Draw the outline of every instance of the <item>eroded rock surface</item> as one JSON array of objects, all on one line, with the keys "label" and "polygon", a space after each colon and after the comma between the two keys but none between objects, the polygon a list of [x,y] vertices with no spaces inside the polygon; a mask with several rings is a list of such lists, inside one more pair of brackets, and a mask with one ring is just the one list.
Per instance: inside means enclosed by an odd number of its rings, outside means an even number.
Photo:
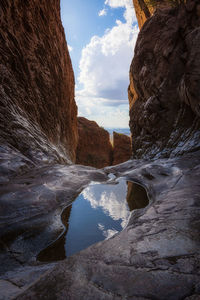
[{"label": "eroded rock surface", "polygon": [[0,299],[8,299],[20,292],[30,284],[37,279],[46,271],[51,268],[55,264],[43,264],[36,261],[37,254],[60,235],[63,231],[63,226],[60,218],[63,208],[70,205],[83,188],[91,181],[97,181],[99,182],[108,180],[107,174],[90,167],[71,165],[72,166],[56,165],[51,167],[47,167],[36,168],[23,175],[11,179],[6,185],[1,186],[0,201],[0,262],[0,289],[1,287]]},{"label": "eroded rock surface", "polygon": [[78,144],[76,156],[76,163],[79,164],[96,167],[97,168],[102,168],[111,165],[112,161],[112,147],[109,134],[105,129],[99,126],[95,121],[91,121],[83,117],[78,117]]},{"label": "eroded rock surface", "polygon": [[[131,69],[131,121],[134,155],[143,157],[184,154],[183,156],[153,160],[138,159],[100,170],[84,166],[55,164],[55,162],[73,159],[76,134],[70,131],[73,127],[75,107],[73,97],[70,97],[72,106],[62,102],[73,94],[71,87],[73,76],[67,51],[62,28],[59,19],[58,1],[4,1],[0,3],[1,15],[1,38],[5,45],[0,51],[2,58],[0,68],[2,76],[0,91],[1,107],[0,190],[0,299],[30,299],[68,299],[73,300],[92,299],[132,299],[191,300],[200,298],[200,187],[199,183],[200,171],[200,152],[195,151],[199,144],[199,10],[194,1],[188,1],[186,8],[159,11],[145,23],[138,39],[135,57]],[[120,233],[77,254],[60,262],[44,263],[36,261],[37,254],[55,240],[64,231],[60,218],[63,208],[71,204],[73,200],[90,181],[107,182],[109,172],[116,178],[123,177],[130,181],[135,181],[147,188],[150,202],[146,208],[133,211],[125,229]],[[127,197],[134,208],[140,208],[140,204],[129,189]],[[67,112],[58,110],[66,106]],[[69,135],[65,131],[69,125]]]},{"label": "eroded rock surface", "polygon": [[131,147],[131,141],[130,137],[124,134],[113,132],[113,158],[112,165],[120,164],[121,163],[126,161],[130,159],[132,154]]},{"label": "eroded rock surface", "polygon": [[200,169],[199,158],[200,152],[186,155],[181,158],[159,160],[152,162],[137,160],[129,161],[123,164],[105,169],[106,174],[112,172],[118,177],[124,176],[128,180],[136,181],[147,188],[150,202],[146,208],[133,211],[126,228],[120,233],[110,239],[92,246],[85,250],[51,267],[35,284],[14,299],[68,299],[72,300],[85,299],[159,299],[167,300],[184,299],[199,299],[200,291],[199,279],[200,275],[200,238],[199,234],[200,224],[200,214],[199,205],[200,201],[199,184]]},{"label": "eroded rock surface", "polygon": [[130,108],[130,126],[132,134],[132,145],[134,157],[148,157],[173,156],[198,149],[200,145],[200,112],[199,108],[200,98],[200,75],[199,68],[200,18],[198,1],[187,1],[186,6],[182,5],[177,8],[161,9],[157,10],[151,18],[146,21],[139,34],[136,45],[134,58],[131,65],[130,72],[130,86],[129,90]]},{"label": "eroded rock surface", "polygon": [[149,5],[149,2],[146,0],[133,0],[133,3],[136,15],[138,22],[139,27],[141,30],[141,28],[146,21],[152,14],[154,10],[153,6]]},{"label": "eroded rock surface", "polygon": [[[0,131],[1,155],[5,157],[10,153],[19,152],[23,157],[20,163],[22,165],[24,160],[30,161],[37,163],[75,160],[75,153],[77,141],[77,119],[76,121],[77,110],[74,98],[74,76],[63,29],[60,18],[60,1],[58,0],[48,2],[36,0],[24,1],[12,1],[4,0],[0,2],[0,39],[1,43],[0,52],[0,73],[1,77],[0,86]],[[19,164],[19,155],[16,158]],[[1,168],[1,174],[5,171]]]}]

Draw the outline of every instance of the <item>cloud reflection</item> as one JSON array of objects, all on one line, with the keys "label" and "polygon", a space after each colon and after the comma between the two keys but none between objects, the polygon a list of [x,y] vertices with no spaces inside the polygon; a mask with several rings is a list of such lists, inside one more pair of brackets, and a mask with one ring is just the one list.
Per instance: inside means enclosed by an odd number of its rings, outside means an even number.
[{"label": "cloud reflection", "polygon": [[[122,228],[124,228],[128,219],[130,213],[125,196],[126,197],[127,186],[125,181],[121,179],[118,184],[114,186],[110,184],[105,184],[103,190],[101,185],[95,184],[94,186],[93,184],[86,188],[82,193],[84,199],[90,202],[92,208],[96,209],[101,207],[105,214],[109,215],[114,221],[121,220],[121,224]],[[116,233],[118,231],[109,229],[103,236],[110,237],[112,232]],[[104,230],[103,225],[99,223],[99,229]]]}]

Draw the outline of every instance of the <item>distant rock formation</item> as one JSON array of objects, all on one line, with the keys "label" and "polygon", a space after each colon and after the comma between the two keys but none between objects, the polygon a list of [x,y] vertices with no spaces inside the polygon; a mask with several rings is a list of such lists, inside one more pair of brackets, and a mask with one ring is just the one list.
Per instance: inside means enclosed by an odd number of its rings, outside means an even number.
[{"label": "distant rock formation", "polygon": [[118,133],[114,131],[113,134],[113,160],[112,165],[114,165],[119,164],[128,160],[131,158],[131,141],[130,137],[124,134]]},{"label": "distant rock formation", "polygon": [[110,140],[109,133],[95,122],[87,119],[83,117],[78,117],[78,133],[79,137],[76,158],[76,163],[79,164],[96,167],[97,168],[102,168],[106,166],[111,165],[112,161],[112,146]]},{"label": "distant rock formation", "polygon": [[[48,163],[75,160],[75,153],[77,142],[77,108],[74,99],[74,76],[65,38],[65,36],[60,17],[60,5],[59,1],[41,1],[37,0],[23,1],[11,1],[5,0],[0,2],[0,39],[2,47],[0,47],[0,78],[0,134],[1,156],[11,155],[13,160],[15,156],[17,163],[12,165],[12,171],[34,164]],[[8,172],[4,169],[0,166],[0,172]]]},{"label": "distant rock formation", "polygon": [[178,7],[161,9],[156,10],[153,16],[145,22],[139,34],[135,49],[135,54],[130,69],[130,85],[129,90],[130,112],[130,127],[132,134],[132,143],[133,155],[138,158],[159,157],[166,157],[173,156],[187,152],[197,150],[200,146],[200,50],[199,46],[200,40],[200,6],[198,1],[190,0],[186,4]]}]

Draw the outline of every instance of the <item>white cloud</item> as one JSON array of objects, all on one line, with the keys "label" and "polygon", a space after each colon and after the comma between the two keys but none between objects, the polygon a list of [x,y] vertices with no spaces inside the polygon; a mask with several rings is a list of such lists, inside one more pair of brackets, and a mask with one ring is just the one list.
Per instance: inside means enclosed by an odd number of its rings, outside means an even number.
[{"label": "white cloud", "polygon": [[[106,215],[110,216],[114,221],[120,220],[123,229],[127,223],[130,213],[126,200],[127,187],[125,181],[121,179],[117,185],[104,185],[102,189],[102,185],[96,185],[90,184],[82,193],[84,199],[88,201],[92,207],[95,209],[100,207]],[[98,224],[98,228],[103,231],[106,237],[108,237],[112,234],[116,233],[116,231],[108,230],[106,232],[103,224]]]},{"label": "white cloud", "polygon": [[[107,29],[102,37],[97,36],[93,36],[90,41],[82,51],[82,54],[79,67],[80,67],[80,72],[78,82],[84,87],[76,92],[76,98],[79,108],[79,114],[94,119],[103,126],[112,127],[111,120],[116,123],[118,122],[118,127],[128,127],[128,99],[127,90],[129,82],[129,70],[134,51],[134,47],[138,33],[138,27],[132,25],[135,20],[134,10],[132,4],[132,0],[106,0],[105,4],[110,8],[125,7],[125,12],[124,14],[125,22],[116,19],[116,23],[111,29]],[[89,113],[86,113],[84,106],[89,107]],[[108,122],[104,119],[106,115],[109,119]],[[108,106],[112,106],[112,112],[108,107]],[[104,125],[108,123],[111,125]],[[104,120],[104,124],[102,125],[103,120]]]},{"label": "white cloud", "polygon": [[72,52],[73,51],[73,47],[69,45],[68,44],[68,48],[69,52]]},{"label": "white cloud", "polygon": [[136,17],[134,11],[133,4],[132,0],[106,0],[105,3],[107,5],[111,7],[111,8],[115,8],[124,7],[125,9],[124,17],[127,23],[132,24],[133,22],[137,22]]},{"label": "white cloud", "polygon": [[98,16],[106,16],[107,15],[107,11],[104,7],[104,9],[100,10],[98,14]]}]

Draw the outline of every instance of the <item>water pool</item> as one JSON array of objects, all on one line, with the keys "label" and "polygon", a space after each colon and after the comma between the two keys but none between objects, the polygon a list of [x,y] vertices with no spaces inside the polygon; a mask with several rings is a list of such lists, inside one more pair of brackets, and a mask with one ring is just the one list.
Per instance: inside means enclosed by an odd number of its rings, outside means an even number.
[{"label": "water pool", "polygon": [[74,201],[71,206],[67,207],[62,214],[62,221],[65,226],[65,232],[53,243],[41,251],[37,257],[39,261],[54,261],[63,259],[80,251],[95,243],[109,238],[118,232],[120,232],[126,225],[129,218],[130,212],[134,209],[145,207],[149,203],[146,191],[141,185],[120,178],[119,180],[106,183],[96,183],[92,182],[89,186],[84,189]]}]

